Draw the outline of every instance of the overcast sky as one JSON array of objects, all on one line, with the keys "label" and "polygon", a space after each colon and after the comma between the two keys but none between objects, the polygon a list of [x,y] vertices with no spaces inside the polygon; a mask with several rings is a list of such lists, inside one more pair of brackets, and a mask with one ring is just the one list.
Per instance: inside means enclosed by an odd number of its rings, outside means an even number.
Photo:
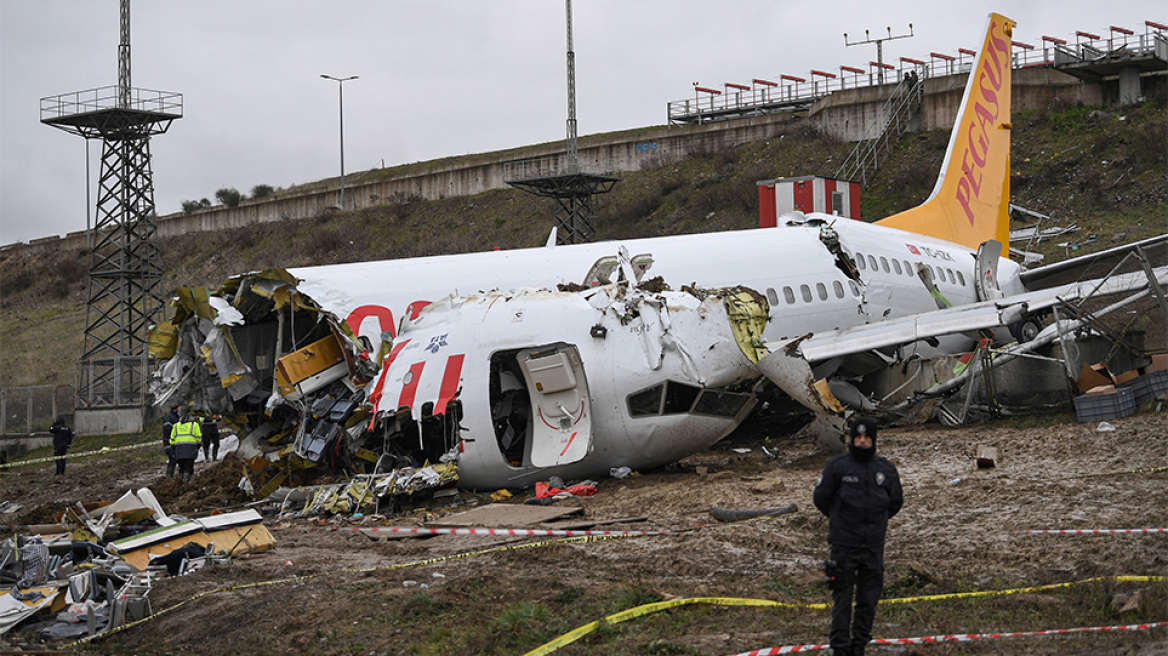
[{"label": "overcast sky", "polygon": [[[564,0],[138,0],[131,5],[132,87],[183,93],[184,117],[151,142],[156,206],[160,216],[179,211],[183,200],[212,199],[219,188],[234,187],[247,195],[258,183],[282,188],[339,174],[338,84],[319,75],[360,78],[344,83],[345,168],[347,172],[564,139],[566,114],[566,29]],[[902,56],[928,60],[930,51],[955,54],[958,48],[977,49],[988,12],[999,11],[1019,22],[1014,40],[1040,45],[1043,34],[1074,41],[1076,29],[1107,36],[1112,24],[1144,33],[1146,20],[1168,25],[1168,9],[1162,0],[1132,0],[1113,4],[1096,0],[985,1],[753,0],[574,0],[573,11],[579,135],[666,124],[667,102],[691,97],[693,82],[714,88],[787,74],[806,77],[811,69],[865,68],[876,56],[875,45],[845,46],[844,33],[861,40],[866,29],[875,37],[907,33],[911,21],[914,37],[886,42],[883,59],[894,64]],[[0,0],[0,245],[86,229],[86,140],[39,123],[40,98],[117,84],[119,0]],[[90,143],[90,180],[98,177],[100,141]]]}]

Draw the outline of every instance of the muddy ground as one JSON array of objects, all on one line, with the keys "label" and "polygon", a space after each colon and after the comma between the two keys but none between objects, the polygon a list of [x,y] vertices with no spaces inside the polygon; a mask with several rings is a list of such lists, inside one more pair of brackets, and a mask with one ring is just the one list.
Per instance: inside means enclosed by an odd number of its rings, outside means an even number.
[{"label": "muddy ground", "polygon": [[[445,535],[423,539],[373,539],[355,531],[330,531],[338,522],[271,518],[276,549],[156,584],[151,596],[155,618],[99,641],[71,649],[85,653],[248,654],[520,654],[587,622],[645,602],[700,597],[745,598],[812,604],[830,600],[819,570],[826,553],[826,523],[811,505],[811,491],[827,456],[798,436],[771,437],[764,422],[730,439],[665,470],[600,481],[595,496],[557,502],[583,509],[573,521],[607,522],[596,529],[694,531],[680,535],[563,543],[537,538]],[[934,424],[881,431],[878,450],[899,466],[907,497],[903,512],[891,521],[887,553],[886,598],[1006,589],[1116,576],[1168,575],[1168,534],[1028,535],[1025,530],[1167,528],[1168,516],[1168,415],[1145,408],[1139,414],[1112,422],[1115,432],[1102,432],[1067,415],[1004,421],[952,430]],[[925,601],[880,608],[874,635],[895,638],[970,632],[1013,632],[1168,620],[1168,585],[1105,582],[977,600]],[[826,642],[828,611],[802,608],[730,607],[695,604],[605,627],[559,650],[557,654],[734,654],[751,649]],[[73,502],[115,498],[130,489],[150,486],[170,513],[201,514],[239,504],[237,460],[199,466],[189,487],[161,478],[162,459],[120,463],[96,457],[71,463],[66,478],[51,476],[51,466],[0,474],[1,499],[22,502],[23,510],[0,518],[4,524],[39,523]],[[872,647],[873,654],[1168,654],[1168,627],[1143,631],[1002,639],[971,643]],[[413,525],[489,502],[485,494],[465,493],[427,503],[388,524]],[[799,512],[761,521],[718,523],[709,508],[757,509],[795,503]],[[997,467],[974,470],[969,456],[978,445],[997,447]],[[28,650],[56,647],[9,637],[0,647]],[[1120,611],[1118,594],[1141,593],[1133,610]],[[364,523],[341,521],[343,527],[388,523],[365,517]]]}]

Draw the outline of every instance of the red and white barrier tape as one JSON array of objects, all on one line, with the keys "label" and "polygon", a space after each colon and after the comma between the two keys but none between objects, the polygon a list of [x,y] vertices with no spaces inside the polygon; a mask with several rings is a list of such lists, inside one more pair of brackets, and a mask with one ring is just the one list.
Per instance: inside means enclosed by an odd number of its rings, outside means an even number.
[{"label": "red and white barrier tape", "polygon": [[487,528],[436,528],[414,527],[318,527],[324,530],[337,531],[347,530],[368,533],[378,533],[416,535],[480,535],[503,536],[544,536],[567,537],[600,536],[625,537],[642,536],[676,536],[695,532],[692,531],[612,531],[549,529]]},{"label": "red and white barrier tape", "polygon": [[[1003,637],[1031,637],[1047,635],[1065,635],[1079,633],[1114,633],[1114,631],[1136,631],[1168,627],[1168,622],[1147,622],[1140,624],[1123,624],[1111,627],[1079,627],[1068,629],[1051,629],[1039,631],[1014,631],[1014,633],[965,633],[916,637],[877,638],[867,644],[931,644],[939,642],[972,642],[980,640],[992,640]],[[806,651],[818,651],[833,648],[828,644],[793,644],[786,647],[773,647],[740,652],[734,656],[770,656],[780,654],[799,654]]]},{"label": "red and white barrier tape", "polygon": [[[991,639],[1073,634],[1074,633],[1134,631],[1168,627],[1168,622],[1154,622],[1138,624],[1097,627],[1082,627],[1036,631],[1001,633],[955,634],[893,639],[874,639],[868,645],[913,645],[949,642],[968,642]],[[738,653],[734,656],[769,656],[783,654],[799,653],[831,649],[829,645],[822,644],[818,645],[799,645],[767,648]]]},{"label": "red and white barrier tape", "polygon": [[1048,534],[1071,535],[1094,535],[1117,534],[1145,534],[1168,533],[1168,528],[1143,528],[1139,529],[1060,529],[1038,530],[1027,530],[1026,534]]}]

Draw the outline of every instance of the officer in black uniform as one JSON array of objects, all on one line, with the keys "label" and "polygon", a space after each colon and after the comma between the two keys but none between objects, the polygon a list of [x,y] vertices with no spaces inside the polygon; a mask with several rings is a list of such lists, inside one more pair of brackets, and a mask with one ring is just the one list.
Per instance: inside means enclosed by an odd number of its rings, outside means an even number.
[{"label": "officer in black uniform", "polygon": [[72,443],[75,433],[66,423],[65,417],[61,416],[56,419],[49,429],[53,436],[53,440],[54,456],[58,456],[56,463],[56,468],[55,475],[64,475],[66,468],[66,461],[64,457]]},{"label": "officer in black uniform", "polygon": [[870,641],[876,608],[882,593],[884,565],[883,556],[887,523],[903,506],[903,493],[897,469],[889,460],[876,455],[877,422],[869,417],[858,417],[851,423],[848,452],[832,458],[825,467],[813,492],[814,505],[829,519],[830,556],[825,568],[833,599],[830,645],[835,656],[864,656],[866,644]]}]

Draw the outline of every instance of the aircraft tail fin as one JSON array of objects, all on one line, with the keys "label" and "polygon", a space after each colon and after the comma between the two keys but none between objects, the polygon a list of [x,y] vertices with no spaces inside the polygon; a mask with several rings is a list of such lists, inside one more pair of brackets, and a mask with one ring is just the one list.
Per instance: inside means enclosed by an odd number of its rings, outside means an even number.
[{"label": "aircraft tail fin", "polygon": [[892,227],[958,243],[974,250],[990,238],[999,241],[1008,250],[1012,56],[1011,39],[1015,21],[991,12],[982,46],[970,74],[939,178],[929,198],[921,205],[876,222],[880,225]]}]

